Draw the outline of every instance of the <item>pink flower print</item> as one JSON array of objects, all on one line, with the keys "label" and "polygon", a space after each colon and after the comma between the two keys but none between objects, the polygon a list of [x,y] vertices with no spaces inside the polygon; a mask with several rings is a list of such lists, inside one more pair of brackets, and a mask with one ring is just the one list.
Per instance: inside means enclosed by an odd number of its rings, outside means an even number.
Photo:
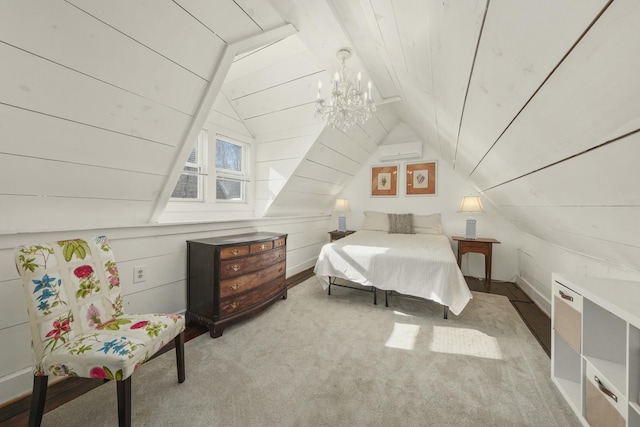
[{"label": "pink flower print", "polygon": [[107,379],[109,378],[107,373],[103,368],[99,367],[93,367],[90,371],[90,377],[93,378]]},{"label": "pink flower print", "polygon": [[147,321],[140,321],[131,326],[130,329],[139,329],[144,327],[148,325],[149,322]]},{"label": "pink flower print", "polygon": [[109,279],[110,286],[111,288],[116,287],[118,287],[120,283],[119,277],[117,276],[110,276]]},{"label": "pink flower print", "polygon": [[78,288],[74,296],[78,299],[82,299],[86,298],[92,294],[100,292],[100,280],[96,278],[93,267],[89,265],[83,265],[74,269],[73,274],[79,279]]},{"label": "pink flower print", "polygon": [[69,318],[65,318],[61,323],[59,320],[54,320],[53,325],[54,329],[47,333],[46,337],[48,338],[53,337],[54,340],[59,340],[60,336],[70,331]]},{"label": "pink flower print", "polygon": [[101,316],[101,314],[99,310],[95,305],[91,304],[87,311],[87,318],[90,327],[94,327],[101,324],[100,314]]},{"label": "pink flower print", "polygon": [[92,267],[88,265],[82,265],[84,266],[77,267],[74,271],[75,276],[81,279],[86,278],[88,278],[93,272],[94,271]]},{"label": "pink flower print", "polygon": [[118,270],[115,262],[111,260],[107,260],[104,265],[107,272],[108,279],[109,285],[109,290],[119,286],[120,282]]}]

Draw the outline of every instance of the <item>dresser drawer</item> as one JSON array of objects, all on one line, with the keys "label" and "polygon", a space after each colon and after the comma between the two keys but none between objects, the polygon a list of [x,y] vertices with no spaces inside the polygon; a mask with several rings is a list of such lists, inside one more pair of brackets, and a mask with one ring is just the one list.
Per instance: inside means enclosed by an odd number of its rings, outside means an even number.
[{"label": "dresser drawer", "polygon": [[286,248],[283,247],[278,249],[268,251],[263,253],[241,258],[221,261],[220,266],[220,278],[222,280],[247,274],[257,270],[259,270],[277,263],[286,259]]},{"label": "dresser drawer", "polygon": [[581,353],[582,345],[582,322],[583,300],[581,295],[557,281],[553,282],[553,329],[576,353]]},{"label": "dresser drawer", "polygon": [[458,242],[459,245],[462,244],[462,252],[465,253],[470,252],[474,252],[483,254],[487,255],[490,249],[491,249],[491,245],[484,242],[478,242],[466,240],[463,242]]},{"label": "dresser drawer", "polygon": [[269,241],[267,242],[263,242],[255,243],[250,246],[250,253],[253,254],[260,253],[273,249],[273,241]]},{"label": "dresser drawer", "polygon": [[285,274],[286,266],[286,262],[281,262],[265,269],[241,276],[220,281],[220,298],[224,298],[246,292],[265,283],[270,282]]},{"label": "dresser drawer", "polygon": [[624,427],[626,423],[624,415],[627,411],[627,401],[624,396],[611,386],[605,378],[589,363],[586,364],[585,399],[585,418],[591,427]]},{"label": "dresser drawer", "polygon": [[557,296],[554,296],[554,308],[555,312],[554,319],[554,325],[553,327],[556,332],[571,348],[578,353],[581,353],[582,317],[581,313],[576,310]]},{"label": "dresser drawer", "polygon": [[240,246],[226,247],[220,250],[220,258],[225,259],[237,257],[247,255],[250,253],[250,249],[248,245],[244,245]]},{"label": "dresser drawer", "polygon": [[581,295],[559,282],[556,280],[553,292],[554,292],[554,296],[559,298],[565,303],[571,307],[578,312],[582,313],[583,309],[583,299]]},{"label": "dresser drawer", "polygon": [[258,287],[253,290],[252,292],[230,297],[225,299],[220,302],[220,316],[223,317],[243,312],[257,305],[266,300],[271,296],[276,294],[285,288],[285,279],[284,276],[276,280]]}]

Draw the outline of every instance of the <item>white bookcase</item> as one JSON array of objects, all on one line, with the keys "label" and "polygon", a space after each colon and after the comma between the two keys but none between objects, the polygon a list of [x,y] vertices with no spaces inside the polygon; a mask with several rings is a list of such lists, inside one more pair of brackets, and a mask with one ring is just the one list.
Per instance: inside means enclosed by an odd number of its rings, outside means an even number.
[{"label": "white bookcase", "polygon": [[552,337],[551,372],[553,381],[583,424],[595,426],[640,426],[640,282],[634,282],[595,278],[571,278],[554,272],[552,279]]}]

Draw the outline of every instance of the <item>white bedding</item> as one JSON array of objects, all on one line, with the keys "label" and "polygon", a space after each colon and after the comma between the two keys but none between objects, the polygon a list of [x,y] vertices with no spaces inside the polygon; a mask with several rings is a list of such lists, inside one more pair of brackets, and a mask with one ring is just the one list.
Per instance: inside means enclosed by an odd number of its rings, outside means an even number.
[{"label": "white bedding", "polygon": [[458,315],[473,297],[459,268],[447,237],[443,235],[425,234],[390,234],[386,232],[361,230],[337,241],[324,245],[313,271],[321,281],[324,290],[329,286],[329,276],[342,278],[366,286],[371,286],[383,290],[392,290],[404,294],[428,299],[447,306],[452,313]]}]

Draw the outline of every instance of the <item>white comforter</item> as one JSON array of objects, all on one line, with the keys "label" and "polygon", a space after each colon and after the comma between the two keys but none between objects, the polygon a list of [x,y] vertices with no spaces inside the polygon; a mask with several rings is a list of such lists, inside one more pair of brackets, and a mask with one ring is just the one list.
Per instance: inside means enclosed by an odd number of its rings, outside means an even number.
[{"label": "white comforter", "polygon": [[328,288],[330,276],[342,278],[366,286],[372,286],[378,289],[396,291],[400,293],[428,299],[447,306],[453,314],[458,315],[473,297],[459,268],[447,237],[443,235],[421,234],[390,234],[385,232],[362,230],[324,246],[314,268],[314,272],[321,282],[324,289]]}]

